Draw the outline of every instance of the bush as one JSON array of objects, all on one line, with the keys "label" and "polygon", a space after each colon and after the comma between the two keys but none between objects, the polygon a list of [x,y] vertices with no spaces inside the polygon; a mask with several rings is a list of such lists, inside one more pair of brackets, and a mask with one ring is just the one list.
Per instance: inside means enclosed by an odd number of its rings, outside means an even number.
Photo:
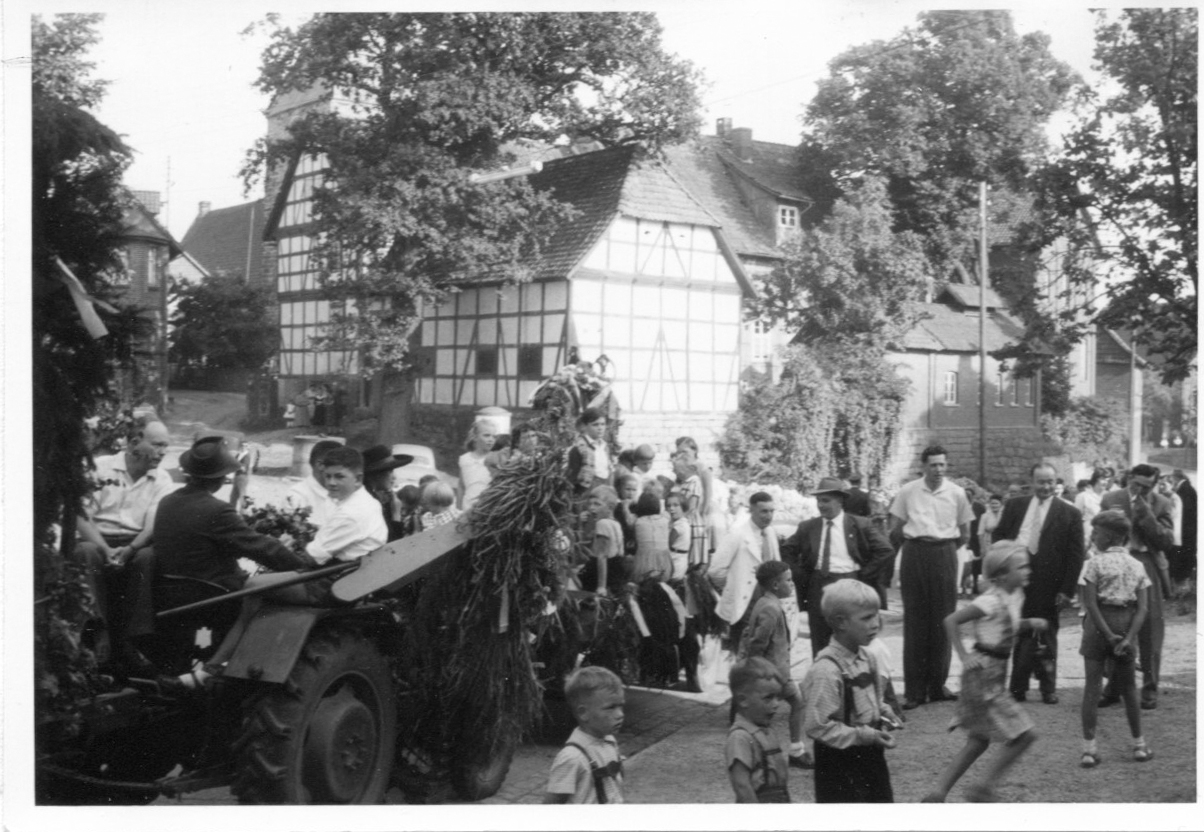
[{"label": "bush", "polygon": [[1041,426],[1046,437],[1060,443],[1067,454],[1073,459],[1097,466],[1110,465],[1122,467],[1127,454],[1127,433],[1128,421],[1123,405],[1113,399],[1078,397],[1069,402],[1064,416],[1041,416]]}]

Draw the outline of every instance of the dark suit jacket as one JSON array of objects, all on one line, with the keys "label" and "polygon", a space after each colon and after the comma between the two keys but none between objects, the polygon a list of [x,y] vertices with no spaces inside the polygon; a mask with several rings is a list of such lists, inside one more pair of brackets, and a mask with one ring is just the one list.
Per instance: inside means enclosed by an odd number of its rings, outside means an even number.
[{"label": "dark suit jacket", "polygon": [[[1084,557],[1083,525],[1081,512],[1073,505],[1051,496],[1036,554],[1031,559],[1032,571],[1029,584],[1025,591],[1024,616],[1051,618],[1057,615],[1056,599],[1059,593],[1070,597],[1074,596]],[[992,541],[1017,539],[1032,496],[1014,497],[1006,502],[998,525],[992,533]]]},{"label": "dark suit jacket", "polygon": [[1194,552],[1197,546],[1196,540],[1197,530],[1197,492],[1188,480],[1183,480],[1177,488],[1176,492],[1182,501],[1182,545],[1184,549]]},{"label": "dark suit jacket", "polygon": [[[859,566],[858,579],[872,586],[877,587],[895,554],[885,535],[869,519],[850,514],[847,510],[843,514],[843,524],[845,539],[849,554]],[[819,568],[820,550],[824,520],[821,516],[800,523],[796,532],[781,545],[781,557],[798,568],[800,572],[798,592],[800,599],[806,599],[808,587],[811,577]]]},{"label": "dark suit jacket", "polygon": [[843,509],[847,513],[863,517],[870,517],[870,501],[868,492],[856,487],[849,488],[849,495],[844,504]]},{"label": "dark suit jacket", "polygon": [[276,571],[301,570],[313,565],[312,559],[295,553],[276,538],[252,530],[233,507],[200,488],[188,486],[164,496],[158,506],[154,529],[155,575],[180,575],[208,580],[234,590],[241,588],[246,577],[236,560],[245,557]]},{"label": "dark suit jacket", "polygon": [[1173,506],[1169,499],[1152,492],[1146,496],[1147,505],[1136,512],[1133,511],[1129,493],[1126,489],[1116,489],[1103,495],[1101,499],[1101,511],[1110,510],[1120,510],[1129,518],[1133,525],[1133,538],[1152,550],[1167,552],[1173,548]]}]

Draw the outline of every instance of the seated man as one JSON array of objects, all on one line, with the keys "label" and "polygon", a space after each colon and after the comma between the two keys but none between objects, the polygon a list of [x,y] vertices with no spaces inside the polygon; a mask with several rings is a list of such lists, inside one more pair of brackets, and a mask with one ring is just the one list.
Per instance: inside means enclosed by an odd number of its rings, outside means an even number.
[{"label": "seated man", "polygon": [[328,515],[333,508],[325,483],[323,462],[327,452],[343,446],[338,440],[324,439],[315,443],[309,457],[311,475],[300,481],[290,489],[285,498],[286,504],[290,509],[303,508],[310,508],[309,522],[319,529],[324,525]]},{"label": "seated man", "polygon": [[174,488],[171,478],[159,465],[168,451],[169,436],[166,426],[155,420],[134,428],[125,451],[113,455],[97,457],[94,461],[99,488],[86,504],[86,514],[77,519],[78,542],[73,556],[85,569],[85,576],[93,595],[101,632],[97,639],[98,660],[105,663],[110,657],[106,642],[118,653],[123,652],[121,611],[126,579],[124,568],[137,551],[150,544],[158,502]]}]

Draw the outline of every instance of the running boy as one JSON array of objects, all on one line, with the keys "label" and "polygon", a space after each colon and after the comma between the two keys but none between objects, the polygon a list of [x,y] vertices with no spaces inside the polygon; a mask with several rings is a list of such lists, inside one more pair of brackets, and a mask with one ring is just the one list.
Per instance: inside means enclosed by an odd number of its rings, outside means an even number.
[{"label": "running boy", "polygon": [[802,735],[803,700],[798,686],[791,677],[791,635],[788,618],[780,599],[794,596],[795,588],[789,565],[781,560],[760,563],[755,574],[762,593],[754,606],[740,643],[737,658],[741,660],[756,656],[767,659],[774,665],[783,681],[782,697],[790,704],[789,730],[791,745],[788,762],[802,768],[810,768],[812,764],[806,756]]},{"label": "running boy", "polygon": [[789,803],[787,764],[776,739],[768,730],[780,702],[784,680],[771,662],[757,655],[734,664],[729,674],[729,685],[735,706],[736,715],[728,733],[725,756],[728,774],[738,803]]},{"label": "running boy", "polygon": [[816,803],[852,802],[891,803],[894,797],[884,751],[897,743],[887,729],[899,726],[898,718],[884,701],[884,686],[873,656],[864,649],[879,633],[879,596],[871,587],[855,579],[841,579],[824,588],[820,610],[834,632],[828,646],[818,653],[802,687],[805,704],[804,730],[814,741]]},{"label": "running boy", "polygon": [[622,727],[625,698],[621,680],[610,670],[595,665],[575,669],[567,678],[565,684],[566,698],[578,725],[553,761],[543,802],[547,804],[586,804],[623,803],[622,786],[622,760],[615,734]]}]

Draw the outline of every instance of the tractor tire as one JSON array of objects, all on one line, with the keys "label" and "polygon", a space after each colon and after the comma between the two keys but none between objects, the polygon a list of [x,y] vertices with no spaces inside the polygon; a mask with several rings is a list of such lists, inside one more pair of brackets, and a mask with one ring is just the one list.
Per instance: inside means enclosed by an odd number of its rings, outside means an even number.
[{"label": "tractor tire", "polygon": [[512,742],[505,745],[498,753],[487,759],[466,762],[456,767],[453,773],[453,788],[460,799],[468,801],[479,801],[491,797],[499,791],[505,780],[516,752],[516,744]]},{"label": "tractor tire", "polygon": [[389,663],[372,641],[355,630],[330,628],[314,632],[285,683],[252,701],[245,718],[242,735],[235,744],[237,766],[232,790],[242,804],[370,804],[382,802],[390,781],[396,738],[397,712]]}]

